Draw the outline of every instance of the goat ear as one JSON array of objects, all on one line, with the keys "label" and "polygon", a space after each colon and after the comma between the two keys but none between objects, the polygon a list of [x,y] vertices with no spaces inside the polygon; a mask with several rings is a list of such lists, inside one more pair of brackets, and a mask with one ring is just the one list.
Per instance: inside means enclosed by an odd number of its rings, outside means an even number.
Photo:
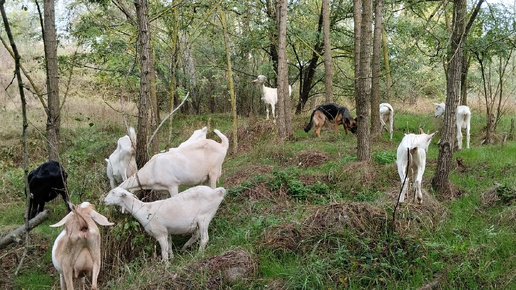
[{"label": "goat ear", "polygon": [[58,227],[63,226],[66,222],[71,216],[72,215],[74,214],[73,211],[69,213],[62,219],[62,220],[55,224],[49,226],[52,227]]},{"label": "goat ear", "polygon": [[435,131],[435,132],[429,135],[429,139],[433,138],[438,132],[439,131]]},{"label": "goat ear", "polygon": [[90,214],[93,220],[98,224],[104,226],[111,226],[115,224],[110,222],[109,222],[107,218],[101,214],[93,210]]}]

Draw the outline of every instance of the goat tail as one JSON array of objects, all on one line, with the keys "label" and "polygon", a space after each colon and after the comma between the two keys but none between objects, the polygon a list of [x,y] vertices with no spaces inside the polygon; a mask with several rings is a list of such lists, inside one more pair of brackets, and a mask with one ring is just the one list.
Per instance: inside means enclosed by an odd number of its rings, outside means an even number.
[{"label": "goat tail", "polygon": [[313,118],[316,111],[317,110],[314,110],[311,115],[309,123],[308,123],[304,129],[305,132],[308,133],[312,127],[313,125]]},{"label": "goat tail", "polygon": [[227,150],[229,147],[229,142],[228,138],[217,129],[214,129],[214,131],[219,137],[222,140],[221,145]]},{"label": "goat tail", "polygon": [[132,127],[130,127],[129,130],[129,137],[131,141],[132,146],[135,147],[136,147],[136,133],[134,128]]}]

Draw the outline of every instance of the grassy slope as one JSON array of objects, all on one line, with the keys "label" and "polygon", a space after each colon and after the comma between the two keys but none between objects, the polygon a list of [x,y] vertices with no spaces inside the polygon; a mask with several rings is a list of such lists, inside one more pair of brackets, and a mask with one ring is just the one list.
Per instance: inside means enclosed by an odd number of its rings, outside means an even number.
[{"label": "grassy slope", "polygon": [[[195,247],[185,252],[177,252],[186,239],[174,236],[175,259],[168,265],[160,263],[152,256],[157,243],[146,235],[133,219],[104,206],[101,201],[109,187],[105,172],[105,159],[114,149],[116,139],[124,134],[120,120],[107,117],[110,113],[100,109],[78,110],[71,108],[67,112],[62,132],[64,144],[62,158],[69,175],[69,188],[73,202],[91,201],[117,225],[109,229],[103,229],[104,263],[100,282],[104,289],[153,289],[221,287],[244,288],[359,288],[417,288],[425,285],[446,288],[511,288],[515,284],[516,252],[514,217],[516,212],[512,199],[515,195],[516,147],[513,141],[505,145],[480,146],[484,118],[477,113],[472,120],[472,149],[459,151],[455,155],[463,160],[464,167],[457,167],[455,161],[451,178],[458,192],[457,196],[447,197],[436,196],[428,186],[436,165],[438,135],[429,147],[427,166],[423,179],[424,205],[405,204],[398,210],[396,234],[388,235],[392,209],[400,186],[395,163],[395,152],[404,132],[416,132],[419,124],[426,130],[432,131],[437,126],[431,112],[414,113],[397,110],[394,140],[389,141],[386,133],[371,145],[372,161],[368,163],[356,162],[356,138],[341,131],[336,137],[328,128],[323,130],[321,139],[302,131],[307,117],[294,117],[295,139],[281,144],[274,140],[273,126],[262,119],[242,119],[239,131],[240,152],[226,156],[221,183],[229,191],[210,227],[210,241],[205,253],[198,253]],[[23,250],[22,246],[12,246],[0,254],[2,263],[0,283],[8,288],[45,289],[58,285],[58,279],[50,257],[51,246],[59,230],[47,226],[58,221],[65,213],[61,199],[47,205],[51,214],[49,219],[32,232],[30,254],[17,278],[12,275]],[[23,223],[22,175],[18,131],[14,128],[2,134],[0,229],[2,235]],[[218,128],[231,138],[230,115],[175,116],[171,146],[177,145],[196,129],[208,124],[211,129]],[[246,270],[242,278],[234,281],[223,274],[221,261],[234,259],[225,255],[245,252],[251,259],[241,263]],[[30,135],[31,169],[45,159],[42,139],[33,128]],[[508,201],[502,203],[493,188],[494,181],[501,183]],[[204,266],[210,261],[221,270],[208,271]],[[4,114],[8,122],[22,122],[13,115]],[[508,131],[508,120],[503,120],[499,131]],[[218,138],[211,132],[209,138]]]}]

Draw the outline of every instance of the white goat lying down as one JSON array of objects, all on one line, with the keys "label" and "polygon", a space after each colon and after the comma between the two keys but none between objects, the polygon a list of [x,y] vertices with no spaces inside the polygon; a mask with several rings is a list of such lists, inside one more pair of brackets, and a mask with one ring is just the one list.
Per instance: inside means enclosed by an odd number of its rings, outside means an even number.
[{"label": "white goat lying down", "polygon": [[393,108],[390,104],[386,103],[381,103],[379,106],[381,129],[379,130],[385,129],[387,132],[386,123],[388,120],[389,122],[389,128],[388,132],[390,133],[390,138],[392,141],[393,127],[394,118],[393,120],[394,111]]},{"label": "white goat lying down", "polygon": [[162,258],[165,262],[169,256],[173,257],[171,239],[169,239],[169,234],[179,235],[192,234],[191,238],[186,242],[182,249],[183,250],[190,246],[200,238],[199,251],[203,251],[209,239],[208,230],[209,225],[225,195],[226,190],[221,187],[215,189],[205,186],[197,186],[186,190],[170,198],[147,203],[141,201],[131,193],[119,187],[110,191],[104,201],[106,205],[117,205],[122,207],[122,211],[127,210],[135,217],[150,235],[157,239],[160,245]]},{"label": "white goat lying down", "polygon": [[129,131],[129,135],[126,135],[120,138],[117,143],[117,147],[113,153],[109,157],[109,159],[105,159],[107,163],[107,175],[110,181],[111,188],[113,188],[124,181],[130,176],[134,174],[137,170],[137,167],[135,157],[136,135],[134,128],[130,127]]},{"label": "white goat lying down", "polygon": [[[422,204],[422,193],[421,189],[422,185],[422,179],[426,163],[426,153],[431,140],[437,132],[435,132],[429,135],[424,133],[420,128],[420,134],[406,134],[397,149],[397,160],[396,162],[400,179],[401,179],[401,184],[405,183],[403,187],[399,198],[399,202],[404,202],[405,196],[410,184],[410,180],[412,177],[414,190],[414,201],[417,197],[419,203]],[[409,163],[408,173],[407,171],[407,163]]]},{"label": "white goat lying down", "polygon": [[[467,145],[467,149],[471,148],[470,147],[470,128],[471,112],[469,106],[458,106],[457,109],[456,120],[457,132],[458,150],[462,149],[462,142],[463,138],[462,136],[461,129],[466,129]],[[445,104],[443,103],[438,104],[434,103],[436,107],[435,118],[440,117],[445,111]]]},{"label": "white goat lying down", "polygon": [[222,142],[220,143],[210,139],[198,140],[179,148],[164,153],[156,154],[135,174],[118,186],[131,191],[140,189],[161,190],[168,190],[171,196],[178,194],[178,186],[183,185],[192,186],[204,183],[208,181],[211,188],[215,188],[222,171],[222,165],[229,147],[229,142],[226,136],[222,134],[219,130],[215,129],[214,132],[221,138]]},{"label": "white goat lying down", "polygon": [[80,278],[81,288],[84,289],[85,276],[91,277],[91,289],[97,289],[97,279],[101,265],[101,242],[99,230],[95,222],[103,226],[109,226],[114,225],[108,219],[94,210],[94,206],[88,202],[83,202],[80,206],[70,205],[73,210],[59,222],[49,226],[56,227],[64,225],[64,229],[55,240],[52,250],[52,260],[54,265],[60,276],[60,283],[61,289],[73,289],[73,280]]},{"label": "white goat lying down", "polygon": [[[261,99],[263,100],[266,105],[266,119],[269,120],[269,109],[268,104],[271,108],[273,121],[275,122],[275,106],[277,102],[278,98],[277,97],[277,88],[273,88],[267,87],[264,84],[267,80],[266,76],[262,75],[259,75],[256,79],[251,82],[256,83],[260,85],[260,90],[262,95]],[[292,88],[289,84],[289,97],[291,96]]]}]

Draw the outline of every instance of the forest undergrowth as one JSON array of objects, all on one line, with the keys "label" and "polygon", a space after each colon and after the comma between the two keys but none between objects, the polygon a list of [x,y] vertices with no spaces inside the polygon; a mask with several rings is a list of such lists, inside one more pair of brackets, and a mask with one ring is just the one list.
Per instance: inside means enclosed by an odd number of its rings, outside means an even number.
[{"label": "forest undergrowth", "polygon": [[[371,161],[363,162],[356,161],[356,137],[340,129],[336,136],[329,127],[323,128],[320,139],[303,131],[309,113],[293,117],[294,138],[283,142],[277,142],[274,125],[260,116],[239,119],[238,135],[239,150],[226,156],[219,185],[227,188],[227,194],[210,226],[210,240],[205,252],[199,254],[196,243],[183,253],[179,250],[189,237],[173,236],[174,259],[167,263],[160,262],[158,242],[148,236],[137,221],[102,202],[109,189],[105,160],[116,147],[116,140],[125,134],[123,122],[102,103],[86,102],[89,108],[74,105],[69,101],[63,119],[61,162],[68,173],[68,190],[73,204],[88,200],[116,225],[102,229],[102,270],[99,279],[101,289],[329,289],[348,288],[429,289],[516,288],[516,227],[514,221],[516,214],[516,145],[514,140],[481,146],[485,121],[481,111],[473,111],[471,147],[454,153],[451,178],[454,192],[451,196],[438,196],[430,187],[430,180],[435,173],[439,135],[429,145],[426,170],[423,179],[423,203],[419,205],[410,199],[393,213],[400,185],[396,164],[396,149],[405,132],[417,133],[419,125],[426,131],[441,130],[430,109],[397,109],[393,141],[386,132],[371,142]],[[62,200],[57,198],[46,205],[50,217],[31,232],[28,253],[18,275],[14,275],[24,251],[23,243],[13,244],[0,252],[0,289],[58,289],[59,278],[51,260],[52,245],[61,229],[48,227],[67,214]],[[15,109],[5,109],[0,118],[7,127],[1,131],[0,168],[1,173],[0,212],[0,237],[23,224],[24,205],[21,133],[21,118]],[[219,129],[232,141],[230,113],[195,116],[178,114],[174,117],[171,130],[167,125],[160,130],[162,149],[175,146],[187,139],[194,130],[209,126],[208,138],[219,141],[212,129]],[[43,138],[44,122],[34,122],[41,117],[35,111],[28,135],[30,170],[46,160],[46,146]],[[501,136],[510,129],[508,118],[501,120],[498,131]]]}]

